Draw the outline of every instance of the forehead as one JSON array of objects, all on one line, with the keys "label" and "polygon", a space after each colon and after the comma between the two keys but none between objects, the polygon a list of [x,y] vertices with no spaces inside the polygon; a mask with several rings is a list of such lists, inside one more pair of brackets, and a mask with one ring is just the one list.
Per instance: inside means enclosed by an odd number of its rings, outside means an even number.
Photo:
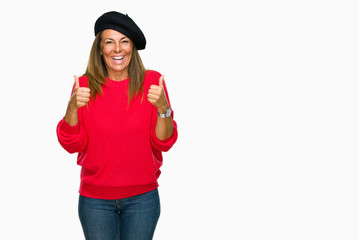
[{"label": "forehead", "polygon": [[115,39],[119,38],[120,39],[124,37],[128,37],[127,36],[118,31],[111,29],[107,29],[102,32],[102,39],[111,38]]}]

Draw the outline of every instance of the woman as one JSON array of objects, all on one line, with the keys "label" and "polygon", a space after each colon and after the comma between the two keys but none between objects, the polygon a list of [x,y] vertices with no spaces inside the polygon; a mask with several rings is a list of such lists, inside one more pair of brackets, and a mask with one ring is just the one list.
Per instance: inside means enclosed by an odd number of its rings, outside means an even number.
[{"label": "woman", "polygon": [[59,123],[57,127],[58,140],[65,150],[71,153],[78,152],[77,163],[82,166],[79,202],[79,216],[86,239],[102,239],[141,240],[152,239],[160,213],[160,203],[157,189],[158,185],[157,180],[161,173],[159,169],[162,164],[162,151],[168,151],[177,140],[177,125],[173,119],[173,115],[163,77],[156,71],[145,70],[137,50],[145,49],[146,40],[142,32],[132,19],[127,16],[117,12],[108,12],[99,17],[95,24],[95,38],[91,51],[88,66],[84,75],[79,78],[74,75],[75,83],[65,116]]}]

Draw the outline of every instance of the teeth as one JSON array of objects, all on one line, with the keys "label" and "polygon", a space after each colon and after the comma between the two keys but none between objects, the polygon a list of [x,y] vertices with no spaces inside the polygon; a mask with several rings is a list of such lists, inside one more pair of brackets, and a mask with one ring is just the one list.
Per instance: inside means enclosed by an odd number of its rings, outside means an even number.
[{"label": "teeth", "polygon": [[112,59],[117,60],[121,60],[125,57],[123,56],[121,57],[112,57]]}]

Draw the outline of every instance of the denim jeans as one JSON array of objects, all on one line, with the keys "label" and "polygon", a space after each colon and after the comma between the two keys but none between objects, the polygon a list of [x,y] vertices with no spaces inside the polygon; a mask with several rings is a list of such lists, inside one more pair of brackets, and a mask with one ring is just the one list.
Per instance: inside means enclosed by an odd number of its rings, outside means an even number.
[{"label": "denim jeans", "polygon": [[127,198],[115,200],[107,200],[84,197],[85,196],[80,195],[78,208],[79,212],[79,216],[86,240],[152,240],[154,233],[160,214],[160,201],[158,191],[156,188],[155,190],[135,196]]}]

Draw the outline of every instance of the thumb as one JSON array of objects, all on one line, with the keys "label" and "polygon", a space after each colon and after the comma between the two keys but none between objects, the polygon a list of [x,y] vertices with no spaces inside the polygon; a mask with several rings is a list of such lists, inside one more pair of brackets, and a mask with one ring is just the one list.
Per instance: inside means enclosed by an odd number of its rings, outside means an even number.
[{"label": "thumb", "polygon": [[79,83],[79,79],[76,75],[72,76],[74,77],[75,83],[75,88],[79,88],[80,87]]},{"label": "thumb", "polygon": [[164,79],[164,75],[161,75],[161,76],[159,80],[159,86],[163,88],[164,84],[163,85]]}]

